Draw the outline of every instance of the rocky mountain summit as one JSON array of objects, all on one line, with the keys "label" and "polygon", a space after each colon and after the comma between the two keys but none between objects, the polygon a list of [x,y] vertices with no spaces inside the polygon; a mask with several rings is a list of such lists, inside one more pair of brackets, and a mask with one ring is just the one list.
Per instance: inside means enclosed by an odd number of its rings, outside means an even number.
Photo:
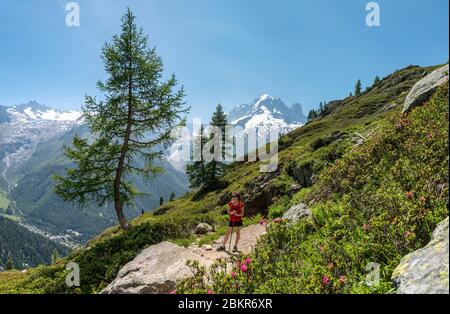
[{"label": "rocky mountain summit", "polygon": [[281,133],[284,134],[294,129],[303,125],[307,120],[302,110],[302,106],[298,103],[293,104],[290,108],[286,106],[284,102],[279,98],[264,94],[254,101],[251,105],[244,104],[234,107],[228,114],[228,120],[231,125],[240,125],[247,133],[250,129],[259,128],[267,128],[274,127],[279,128]]}]

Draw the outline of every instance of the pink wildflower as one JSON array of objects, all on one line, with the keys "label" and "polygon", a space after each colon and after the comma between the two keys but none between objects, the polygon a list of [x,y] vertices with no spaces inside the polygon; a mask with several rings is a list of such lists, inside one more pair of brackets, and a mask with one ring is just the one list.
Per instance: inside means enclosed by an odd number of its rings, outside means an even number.
[{"label": "pink wildflower", "polygon": [[346,281],[346,277],[342,275],[342,276],[339,277],[339,283],[343,285],[343,283],[344,285]]},{"label": "pink wildflower", "polygon": [[412,198],[413,200],[414,194],[412,191],[407,191],[409,192],[406,192],[406,197],[411,200]]},{"label": "pink wildflower", "polygon": [[250,264],[252,261],[253,260],[249,257],[245,259],[245,263],[248,264]]},{"label": "pink wildflower", "polygon": [[322,284],[327,285],[329,284],[329,277],[326,275],[324,275],[322,279]]},{"label": "pink wildflower", "polygon": [[214,294],[214,291],[210,290],[209,291],[208,289],[207,294]]},{"label": "pink wildflower", "polygon": [[176,294],[177,290],[172,290],[168,293],[171,294]]},{"label": "pink wildflower", "polygon": [[236,278],[236,274],[237,276],[236,272],[231,272],[231,276],[232,278]]},{"label": "pink wildflower", "polygon": [[242,272],[246,272],[247,270],[247,265],[246,264],[242,264],[241,269]]}]

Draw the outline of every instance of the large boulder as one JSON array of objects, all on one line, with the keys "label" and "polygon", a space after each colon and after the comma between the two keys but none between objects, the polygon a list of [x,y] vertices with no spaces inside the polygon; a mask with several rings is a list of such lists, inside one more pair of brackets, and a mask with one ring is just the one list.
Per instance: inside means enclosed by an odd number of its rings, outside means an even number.
[{"label": "large boulder", "polygon": [[449,294],[449,217],[440,223],[433,233],[432,238],[429,244],[423,248],[405,256],[397,267],[393,272],[392,279],[397,288],[397,294]]},{"label": "large boulder", "polygon": [[119,272],[115,280],[102,291],[102,294],[161,294],[168,293],[175,288],[178,280],[192,276],[192,272],[186,265],[187,260],[199,260],[199,256],[188,249],[169,242],[161,242],[144,250],[134,259],[123,267]]},{"label": "large boulder", "polygon": [[448,64],[432,72],[424,78],[418,81],[411,90],[407,96],[403,108],[403,114],[409,111],[416,106],[421,104],[427,100],[433,93],[437,87],[443,84],[448,81],[449,77],[449,66]]},{"label": "large boulder", "polygon": [[195,233],[197,234],[204,235],[202,234],[207,234],[214,231],[213,227],[210,225],[206,223],[200,223],[196,226]]},{"label": "large boulder", "polygon": [[303,203],[299,203],[299,204],[292,206],[287,212],[286,211],[282,217],[282,218],[288,220],[292,222],[295,222],[301,219],[311,216],[311,212],[307,206],[307,205]]}]

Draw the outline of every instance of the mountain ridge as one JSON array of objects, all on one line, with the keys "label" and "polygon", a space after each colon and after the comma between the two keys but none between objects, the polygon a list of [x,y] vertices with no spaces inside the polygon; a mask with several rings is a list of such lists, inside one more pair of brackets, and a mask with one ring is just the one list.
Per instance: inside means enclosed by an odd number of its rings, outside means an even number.
[{"label": "mountain ridge", "polygon": [[302,107],[300,103],[294,103],[291,107],[287,107],[283,101],[280,98],[271,96],[268,94],[263,94],[252,102],[251,104],[242,104],[234,107],[227,115],[228,121],[231,125],[235,126],[237,125],[243,127],[244,132],[248,132],[251,128],[266,128],[275,127],[280,128],[282,135],[294,129],[303,125],[307,120],[302,110]]}]

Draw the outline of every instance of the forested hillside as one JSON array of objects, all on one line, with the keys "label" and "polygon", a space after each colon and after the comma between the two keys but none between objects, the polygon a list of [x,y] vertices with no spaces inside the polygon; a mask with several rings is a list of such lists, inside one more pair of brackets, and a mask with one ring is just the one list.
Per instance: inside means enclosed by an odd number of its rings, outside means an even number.
[{"label": "forested hillside", "polygon": [[15,268],[20,269],[37,266],[43,264],[50,264],[52,261],[52,255],[55,251],[60,255],[66,255],[70,250],[68,247],[64,246],[35,233],[29,231],[12,220],[0,216],[0,266],[5,268],[10,257],[14,264]]}]

